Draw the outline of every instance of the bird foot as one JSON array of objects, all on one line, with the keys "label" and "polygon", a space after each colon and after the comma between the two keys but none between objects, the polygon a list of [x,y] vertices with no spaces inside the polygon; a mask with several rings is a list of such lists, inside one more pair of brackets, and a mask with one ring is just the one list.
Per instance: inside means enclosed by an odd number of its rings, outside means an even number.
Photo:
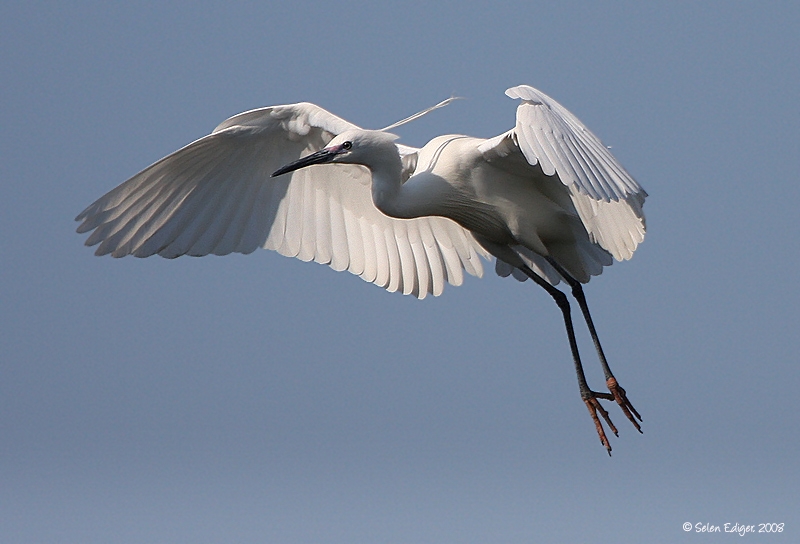
[{"label": "bird foot", "polygon": [[642,430],[637,419],[642,422],[642,418],[633,406],[627,397],[624,389],[619,385],[614,377],[612,377],[607,380],[607,386],[613,397],[628,419],[641,434]]},{"label": "bird foot", "polygon": [[601,421],[598,416],[598,412],[613,433],[618,437],[618,432],[611,420],[607,412],[600,404],[599,399],[612,400],[615,398],[610,394],[590,391],[582,398],[588,409],[595,426],[602,445],[605,447],[610,457],[612,450]]},{"label": "bird foot", "polygon": [[633,406],[627,397],[624,389],[617,383],[616,379],[612,377],[607,380],[607,385],[609,389],[610,393],[602,393],[591,391],[586,392],[582,397],[588,409],[595,426],[602,445],[605,447],[610,457],[612,449],[609,441],[607,437],[600,418],[601,416],[615,436],[618,436],[618,432],[611,420],[607,411],[600,405],[599,399],[616,401],[628,419],[641,434],[642,432],[641,427],[637,419],[642,422],[642,418]]}]

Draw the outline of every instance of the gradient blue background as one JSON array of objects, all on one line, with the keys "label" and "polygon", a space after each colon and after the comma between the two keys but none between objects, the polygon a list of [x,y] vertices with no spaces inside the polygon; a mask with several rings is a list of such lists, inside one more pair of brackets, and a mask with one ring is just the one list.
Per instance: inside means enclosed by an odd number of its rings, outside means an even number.
[{"label": "gradient blue background", "polygon": [[[4,542],[326,542],[713,542],[740,537],[684,533],[682,523],[786,523],[780,535],[746,535],[747,543],[800,541],[798,269],[800,133],[800,4],[793,2],[674,2],[661,9],[639,2],[350,2],[171,3],[5,2],[0,7],[0,540]],[[558,309],[540,288],[488,274],[423,302],[379,289],[348,274],[263,251],[247,256],[140,260],[95,258],[75,230],[74,216],[96,198],[165,154],[207,133],[220,121],[247,108],[309,100],[361,126],[378,128],[454,94],[468,98],[399,130],[404,142],[419,146],[442,132],[491,137],[513,126],[515,105],[502,91],[525,82],[562,102],[598,134],[648,191],[648,236],[632,261],[614,265],[587,286],[587,296],[612,366],[645,420],[641,436],[611,407],[620,431],[610,460],[602,449],[578,393]],[[599,389],[602,377],[583,327],[578,330],[591,382]]]}]

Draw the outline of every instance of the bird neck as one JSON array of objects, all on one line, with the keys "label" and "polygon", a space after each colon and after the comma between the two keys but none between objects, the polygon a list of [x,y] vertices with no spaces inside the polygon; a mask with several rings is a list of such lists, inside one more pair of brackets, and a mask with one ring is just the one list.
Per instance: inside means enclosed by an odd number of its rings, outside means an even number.
[{"label": "bird neck", "polygon": [[459,210],[459,196],[445,178],[428,171],[416,172],[404,182],[402,178],[402,165],[398,156],[398,161],[393,167],[383,166],[371,166],[372,184],[372,197],[374,205],[383,213],[391,217],[402,219],[410,219],[432,215],[448,217],[457,220],[448,213],[454,209]]},{"label": "bird neck", "polygon": [[404,188],[402,177],[402,162],[398,153],[380,155],[380,159],[368,165],[372,178],[371,187],[373,203],[382,212],[390,217],[401,218],[411,218],[419,216],[412,201]]}]

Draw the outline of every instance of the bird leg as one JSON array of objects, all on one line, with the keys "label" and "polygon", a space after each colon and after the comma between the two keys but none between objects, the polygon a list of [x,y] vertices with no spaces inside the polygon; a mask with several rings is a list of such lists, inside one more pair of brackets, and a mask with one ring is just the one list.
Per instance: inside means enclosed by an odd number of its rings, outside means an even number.
[{"label": "bird leg", "polygon": [[[526,266],[521,269],[535,282],[542,287],[552,296],[562,312],[573,358],[581,396],[588,409],[594,423],[601,442],[610,456],[612,450],[601,421],[598,416],[598,412],[614,434],[618,437],[618,432],[607,412],[599,403],[599,399],[610,400],[615,400],[614,393],[602,393],[593,391],[589,388],[581,362],[572,322],[570,305],[567,297],[564,293],[557,289]],[[621,394],[624,395],[624,389]]]},{"label": "bird leg", "polygon": [[619,385],[611,370],[606,358],[590,314],[581,283],[572,277],[553,259],[548,256],[547,260],[565,280],[571,287],[573,295],[580,307],[602,366],[606,380],[607,386],[612,396],[628,419],[641,434],[643,432],[637,419],[642,422],[642,417],[627,398],[625,390]]}]

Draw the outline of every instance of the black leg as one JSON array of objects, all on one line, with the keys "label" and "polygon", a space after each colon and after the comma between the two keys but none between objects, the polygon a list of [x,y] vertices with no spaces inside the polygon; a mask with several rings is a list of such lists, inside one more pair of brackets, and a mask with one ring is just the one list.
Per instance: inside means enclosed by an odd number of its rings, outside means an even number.
[{"label": "black leg", "polygon": [[618,403],[626,416],[641,434],[641,427],[636,419],[642,422],[642,418],[627,398],[625,391],[618,383],[611,370],[606,359],[590,314],[581,283],[575,279],[554,260],[548,256],[547,260],[565,280],[570,286],[574,297],[577,301],[582,312],[600,361],[606,380],[607,385],[617,403]]},{"label": "black leg", "polygon": [[[610,393],[601,393],[593,391],[589,388],[582,365],[575,336],[569,301],[567,296],[533,271],[516,252],[508,246],[497,244],[479,235],[475,235],[479,243],[492,254],[522,271],[528,277],[548,292],[555,301],[562,312],[572,354],[581,396],[591,416],[602,444],[611,455],[611,448],[598,413],[607,424],[614,434],[618,436],[618,432],[605,409],[600,404],[599,400],[616,400],[631,420],[630,412],[626,411],[626,406],[632,407],[624,395],[624,391],[616,382],[608,369],[607,380]],[[580,284],[555,262],[550,262],[555,268],[573,288],[573,292],[580,305],[588,324],[605,369],[608,368],[589,314]]]},{"label": "black leg", "polygon": [[528,267],[519,267],[526,275],[543,288],[551,295],[562,312],[573,358],[581,396],[588,409],[596,428],[600,441],[610,455],[612,449],[597,413],[604,419],[613,433],[618,436],[618,432],[607,412],[600,404],[598,399],[615,400],[614,394],[594,392],[589,388],[581,362],[572,322],[570,305],[567,296],[562,292],[554,287]]}]

